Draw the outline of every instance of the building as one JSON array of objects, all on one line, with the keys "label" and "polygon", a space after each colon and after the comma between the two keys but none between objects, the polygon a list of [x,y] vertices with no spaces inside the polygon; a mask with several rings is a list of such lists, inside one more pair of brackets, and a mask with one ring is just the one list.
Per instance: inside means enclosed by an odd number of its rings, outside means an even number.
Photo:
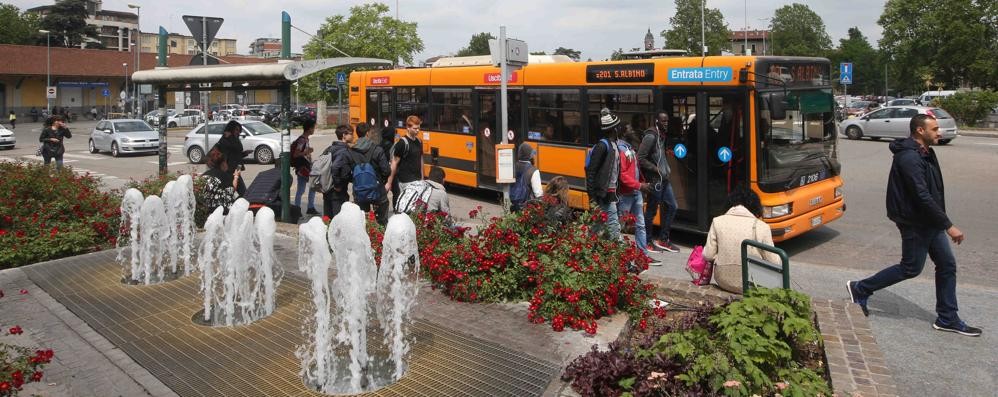
[{"label": "building", "polygon": [[[98,40],[105,49],[119,51],[129,51],[129,44],[132,40],[132,36],[139,30],[138,14],[129,12],[102,10],[102,0],[86,0],[87,14],[86,23],[95,27],[98,33]],[[44,16],[50,12],[51,4],[27,9],[26,11],[38,14],[40,16]]]},{"label": "building", "polygon": [[250,49],[250,55],[263,58],[275,58],[279,57],[282,49],[282,44],[281,39],[275,38],[258,38],[249,45]]},{"label": "building", "polygon": [[659,49],[655,48],[654,37],[649,27],[645,36],[644,35],[643,49],[637,48],[632,48],[631,51],[623,52],[620,55],[620,59],[624,60],[641,59],[646,59],[666,57],[670,57],[683,56],[687,55],[687,51],[679,49],[667,49],[663,48]]},{"label": "building", "polygon": [[752,55],[770,55],[770,51],[768,47],[771,46],[771,31],[765,30],[750,30],[748,31],[733,31],[730,36],[731,48],[732,53],[738,55],[746,54],[746,36],[747,38],[747,45]]},{"label": "building", "polygon": [[[197,46],[197,43],[193,36],[184,35],[175,33],[169,33],[167,40],[167,54],[173,54],[194,55],[200,52]],[[236,39],[215,38],[210,45],[208,49],[209,54],[216,56],[228,56],[236,54],[237,50],[237,43]],[[143,32],[141,35],[141,52],[148,53],[158,53],[159,35],[156,33]]]},{"label": "building", "polygon": [[645,36],[644,41],[644,50],[647,51],[653,50],[655,49],[654,44],[654,37],[649,28]]}]

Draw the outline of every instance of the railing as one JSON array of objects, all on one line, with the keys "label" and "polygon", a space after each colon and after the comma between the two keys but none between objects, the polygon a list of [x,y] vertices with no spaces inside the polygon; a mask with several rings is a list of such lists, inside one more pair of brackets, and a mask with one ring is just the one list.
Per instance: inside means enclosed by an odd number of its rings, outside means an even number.
[{"label": "railing", "polygon": [[[765,270],[781,274],[782,278],[782,287],[790,290],[789,260],[788,256],[784,250],[752,240],[746,238],[741,245],[741,257],[742,279],[743,293],[748,291],[751,285],[749,278],[749,264],[755,265]],[[748,255],[748,247],[751,246],[763,251],[767,251],[777,254],[781,260],[781,268],[763,259],[750,258]]]}]

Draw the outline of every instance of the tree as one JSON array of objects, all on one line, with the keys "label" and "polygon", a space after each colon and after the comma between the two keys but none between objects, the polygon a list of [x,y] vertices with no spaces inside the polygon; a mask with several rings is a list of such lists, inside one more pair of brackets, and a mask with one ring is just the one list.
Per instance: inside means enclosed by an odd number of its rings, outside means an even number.
[{"label": "tree", "polygon": [[673,28],[660,32],[665,41],[665,48],[684,49],[688,51],[690,55],[697,55],[701,53],[702,42],[705,42],[708,48],[708,54],[719,55],[721,51],[730,48],[730,31],[719,9],[707,8],[703,10],[705,39],[701,41],[701,11],[706,0],[675,0],[676,8],[676,14],[668,20]]},{"label": "tree", "polygon": [[570,48],[559,47],[553,51],[553,55],[564,55],[570,58],[575,61],[579,61],[581,57],[581,52]]},{"label": "tree", "polygon": [[850,92],[857,93],[873,93],[883,86],[883,67],[882,56],[871,45],[857,27],[853,27],[848,30],[848,38],[840,39],[840,46],[828,55],[833,65],[833,70],[836,70],[840,62],[853,62],[853,82],[850,88]]},{"label": "tree", "polygon": [[831,40],[821,17],[804,4],[794,3],[777,9],[772,20],[772,46],[774,54],[792,56],[825,56],[832,46]]},{"label": "tree", "polygon": [[[400,21],[390,16],[388,6],[381,3],[372,3],[351,7],[349,17],[338,15],[328,17],[314,37],[303,47],[304,59],[312,59],[347,56],[378,58],[412,64],[415,54],[423,50],[424,46],[417,32],[417,23]],[[352,69],[339,69],[320,72],[314,77],[310,75],[299,82],[300,95],[308,100],[315,100],[337,96],[327,94],[319,89],[319,82],[335,82],[335,74],[340,71],[347,72]]]},{"label": "tree", "polygon": [[0,21],[3,21],[4,28],[0,30],[0,44],[9,44],[28,45],[35,44],[38,36],[39,22],[38,14],[21,12],[18,7],[10,4],[0,4]]},{"label": "tree", "polygon": [[[49,8],[49,13],[42,18],[40,23],[41,29],[50,31],[52,44],[57,45],[61,44],[66,47],[78,47],[89,41],[96,41],[98,36],[96,28],[86,23],[87,13],[85,0],[63,0],[57,2]],[[45,43],[47,37],[40,37],[40,43]]]},{"label": "tree", "polygon": [[619,49],[613,51],[611,55],[609,60],[614,61],[620,60],[624,59],[623,55],[624,51],[623,52],[622,48],[617,48]]},{"label": "tree", "polygon": [[900,84],[916,92],[931,88],[971,85],[998,88],[998,16],[998,8],[993,0],[954,0],[942,2],[922,2],[906,0],[888,0],[878,22],[884,29],[880,47],[887,53],[893,55],[893,64],[902,65],[908,73],[902,73],[898,76]]},{"label": "tree", "polygon": [[497,38],[488,32],[482,32],[472,36],[467,47],[463,48],[457,52],[457,56],[489,55],[490,53],[489,40]]},{"label": "tree", "polygon": [[547,55],[546,51],[538,51],[536,52],[530,52],[529,55]]}]

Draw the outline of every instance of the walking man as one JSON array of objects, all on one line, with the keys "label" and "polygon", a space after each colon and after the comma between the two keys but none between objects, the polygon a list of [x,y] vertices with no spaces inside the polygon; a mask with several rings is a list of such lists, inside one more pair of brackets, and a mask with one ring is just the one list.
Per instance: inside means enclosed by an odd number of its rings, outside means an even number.
[{"label": "walking man", "polygon": [[586,185],[591,207],[597,207],[606,214],[606,224],[604,228],[613,239],[620,239],[620,227],[617,206],[618,199],[617,193],[620,171],[619,150],[616,143],[619,135],[619,118],[611,113],[610,109],[604,108],[601,112],[600,122],[602,132],[606,136],[593,146],[586,168]]},{"label": "walking man", "polygon": [[400,191],[407,184],[423,179],[423,156],[422,143],[418,138],[422,121],[418,116],[412,115],[405,120],[406,134],[397,141],[392,148],[390,160],[390,173],[384,186],[386,191],[393,189],[393,184],[398,184]]},{"label": "walking man", "polygon": [[942,173],[936,156],[930,145],[937,144],[941,135],[937,121],[931,116],[920,114],[913,117],[909,124],[910,137],[890,143],[893,160],[888,182],[886,206],[889,218],[896,223],[902,238],[902,257],[900,263],[889,267],[864,280],[847,282],[850,298],[862,308],[864,314],[868,315],[867,303],[870,296],[879,290],[919,275],[923,269],[927,254],[935,264],[935,281],[937,318],[932,325],[935,330],[953,332],[967,336],[981,336],[981,329],[968,325],[959,318],[956,291],[956,261],[946,236],[958,245],[964,240],[964,235],[949,219],[946,214]]},{"label": "walking man", "polygon": [[678,207],[669,178],[671,170],[666,159],[664,137],[668,130],[668,115],[660,112],[655,119],[654,126],[645,131],[638,149],[638,156],[641,173],[647,186],[648,194],[647,206],[645,210],[644,217],[649,235],[652,235],[653,223],[655,217],[661,208],[660,229],[657,238],[653,238],[651,242],[653,246],[647,247],[649,251],[656,252],[655,248],[678,254],[679,250],[670,240],[670,228]]},{"label": "walking man", "polygon": [[313,149],[310,145],[309,139],[314,133],[316,123],[315,120],[308,119],[303,122],[303,134],[293,142],[291,146],[291,164],[294,169],[297,176],[296,194],[294,204],[301,209],[301,201],[303,193],[307,190],[308,194],[307,209],[306,214],[313,215],[319,214],[315,207],[315,198],[316,192],[309,187],[307,183],[309,179],[311,171],[311,156]]}]

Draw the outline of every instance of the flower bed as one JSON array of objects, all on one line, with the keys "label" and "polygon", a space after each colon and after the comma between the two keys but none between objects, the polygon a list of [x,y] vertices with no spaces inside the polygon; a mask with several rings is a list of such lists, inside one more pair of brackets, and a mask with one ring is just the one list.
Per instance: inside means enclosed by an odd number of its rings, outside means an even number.
[{"label": "flower bed", "polygon": [[[0,342],[0,397],[17,396],[25,384],[42,381],[44,365],[50,363],[55,353],[50,349],[43,349],[33,350],[29,348],[7,344]],[[24,331],[20,326],[14,325],[6,329],[6,334],[12,336],[21,335]],[[23,289],[19,292],[23,295],[29,292]],[[4,292],[0,289],[0,298],[4,298]],[[3,332],[1,326],[0,332]]]},{"label": "flower bed", "polygon": [[66,169],[59,171],[47,166],[21,163],[0,163],[0,174],[4,175],[0,180],[0,268],[10,268],[114,247],[116,243],[120,196],[100,191],[100,181],[95,177],[77,175]]},{"label": "flower bed", "polygon": [[812,321],[810,299],[805,295],[789,290],[755,288],[745,298],[716,307],[710,304],[685,304],[681,301],[674,302],[671,311],[662,319],[653,318],[652,323],[634,324],[628,338],[612,343],[608,351],[594,350],[578,358],[569,365],[563,376],[581,396],[642,396],[655,395],[726,396],[830,396],[831,392],[824,365],[820,336]]},{"label": "flower bed", "polygon": [[[468,228],[450,227],[447,214],[429,213],[414,215],[423,271],[434,287],[456,300],[468,302],[494,302],[529,301],[528,321],[535,323],[549,323],[555,331],[571,328],[593,334],[597,331],[597,318],[623,311],[635,318],[649,317],[652,312],[646,304],[652,296],[653,287],[628,271],[628,266],[647,269],[648,258],[630,242],[615,241],[594,229],[605,220],[601,213],[586,213],[574,220],[562,223],[550,218],[550,205],[537,203],[528,206],[520,212],[489,219],[473,234]],[[477,220],[479,210],[474,209],[468,216]]]}]

